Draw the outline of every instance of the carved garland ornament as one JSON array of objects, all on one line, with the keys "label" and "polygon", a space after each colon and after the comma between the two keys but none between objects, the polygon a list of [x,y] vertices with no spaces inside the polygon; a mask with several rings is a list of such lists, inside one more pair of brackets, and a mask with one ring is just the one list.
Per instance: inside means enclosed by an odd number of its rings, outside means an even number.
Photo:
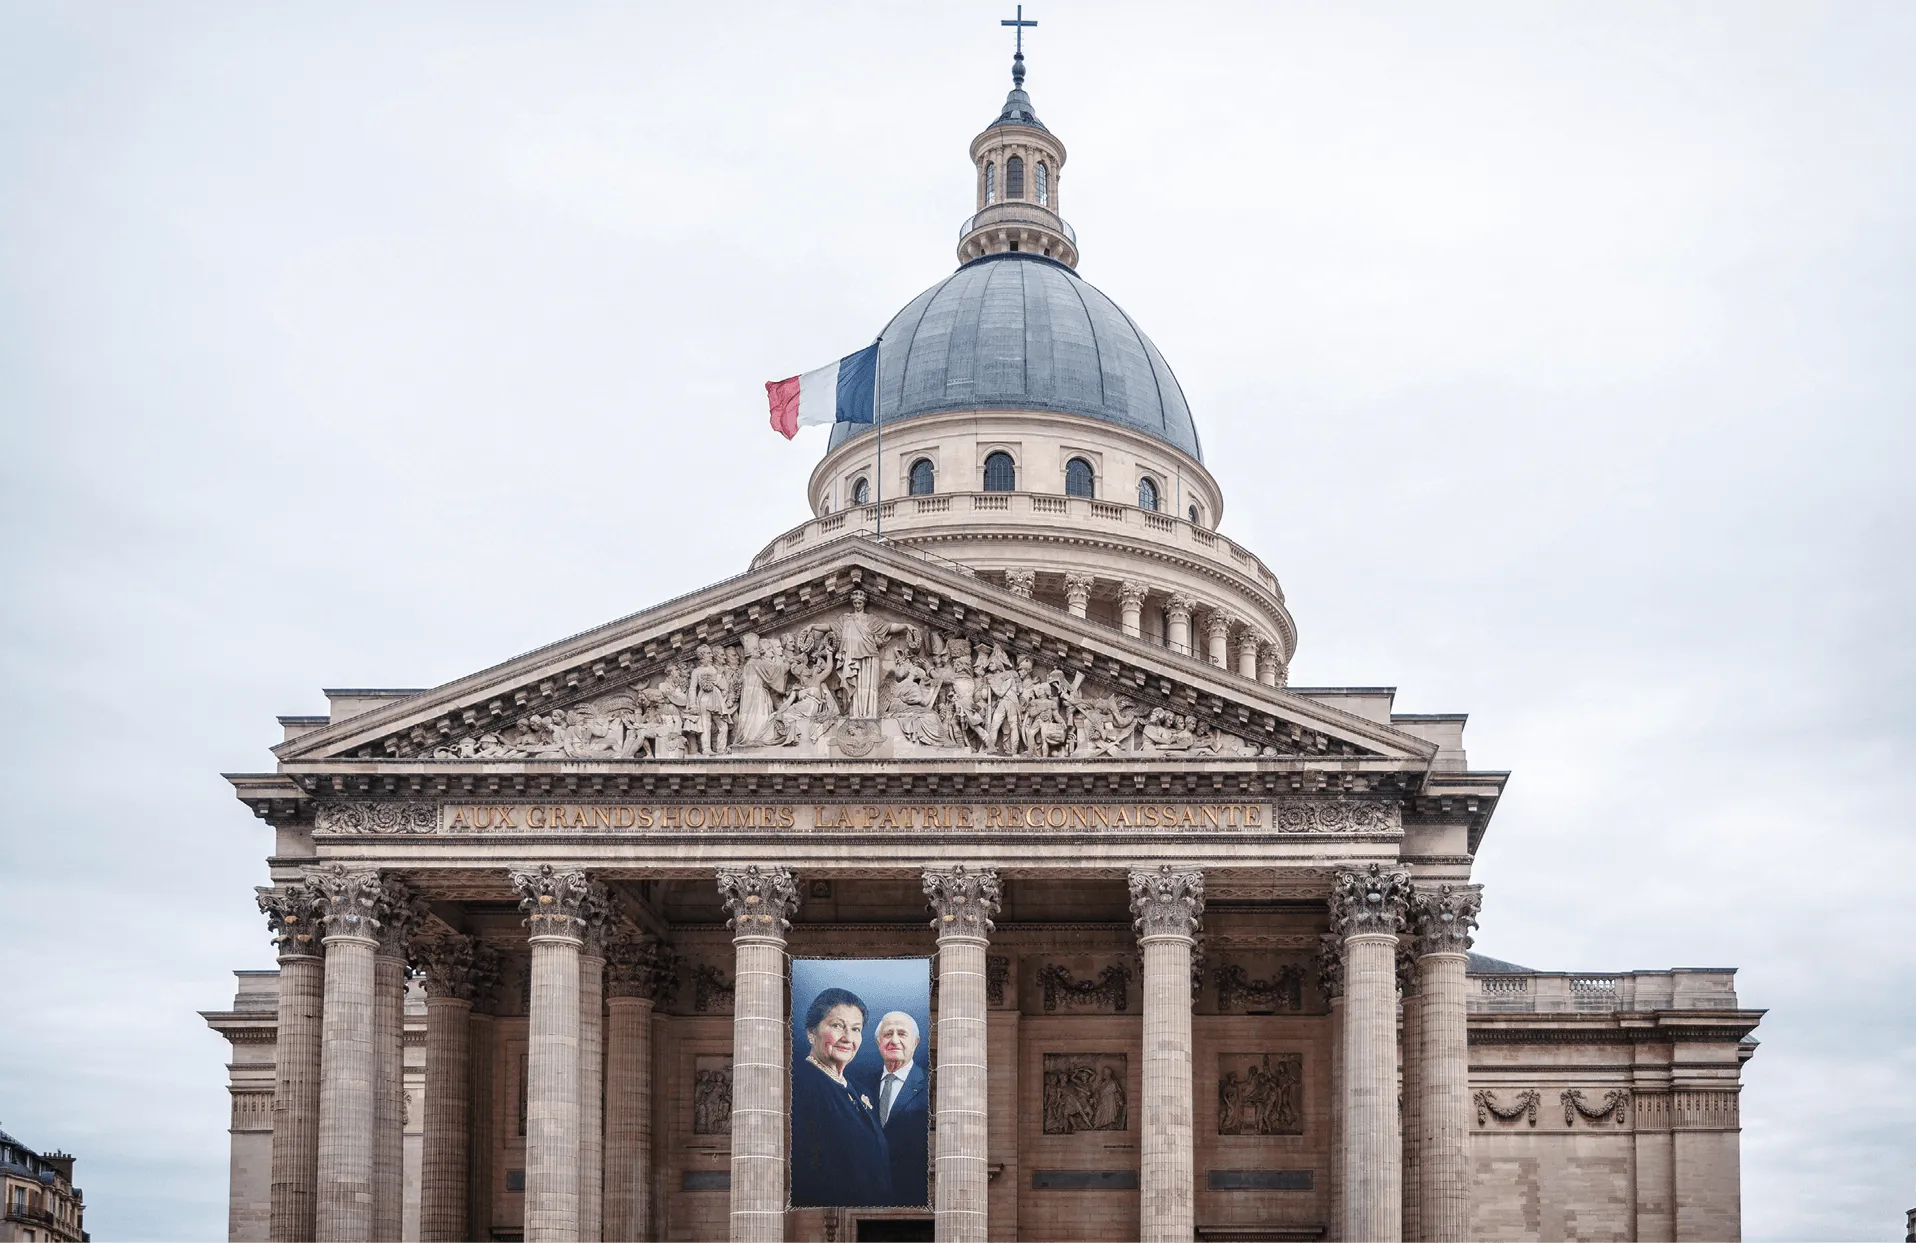
[{"label": "carved garland ornament", "polygon": [[1283,1010],[1298,1011],[1302,1010],[1302,988],[1305,970],[1299,965],[1284,965],[1269,979],[1253,979],[1242,964],[1230,964],[1218,968],[1214,975],[1220,1012],[1235,1011],[1241,1003],[1248,1008],[1270,1011]]},{"label": "carved garland ornament", "polygon": [[993,918],[1000,908],[1002,893],[997,871],[988,869],[970,873],[962,864],[948,870],[926,870],[923,875],[923,889],[935,914],[930,926],[941,936],[986,937],[995,929]]},{"label": "carved garland ornament", "polygon": [[1619,1126],[1624,1124],[1627,1118],[1629,1095],[1628,1090],[1612,1090],[1605,1093],[1603,1106],[1599,1108],[1588,1106],[1583,1091],[1576,1089],[1568,1089],[1561,1094],[1566,1126],[1574,1127],[1576,1118],[1580,1116],[1590,1122],[1595,1123],[1611,1120]]},{"label": "carved garland ornament", "polygon": [[414,801],[348,801],[321,803],[315,814],[315,831],[328,833],[383,834],[429,833],[436,830],[438,821],[436,805],[430,802]]},{"label": "carved garland ornament", "polygon": [[1037,974],[1045,1012],[1054,1012],[1061,1006],[1106,1005],[1116,1012],[1125,1012],[1128,1007],[1128,985],[1133,973],[1129,967],[1121,964],[1113,964],[1103,969],[1095,979],[1077,981],[1065,966],[1054,963],[1043,966]]},{"label": "carved garland ornament", "polygon": [[1505,1122],[1513,1122],[1523,1117],[1532,1128],[1536,1125],[1538,1108],[1541,1101],[1541,1093],[1535,1090],[1526,1090],[1518,1094],[1516,1101],[1511,1106],[1501,1106],[1497,1103],[1494,1090],[1484,1089],[1474,1093],[1479,1126],[1486,1126],[1492,1117]]}]

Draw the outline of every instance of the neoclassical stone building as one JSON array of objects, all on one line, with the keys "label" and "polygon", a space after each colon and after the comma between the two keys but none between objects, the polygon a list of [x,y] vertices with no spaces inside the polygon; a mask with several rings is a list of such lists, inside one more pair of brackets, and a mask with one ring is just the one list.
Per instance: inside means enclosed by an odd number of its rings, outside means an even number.
[{"label": "neoclassical stone building", "polygon": [[[1004,110],[972,143],[978,199],[958,238],[959,266],[884,327],[877,380],[882,456],[869,426],[840,425],[809,483],[814,518],[772,541],[743,575],[431,690],[333,690],[325,716],[287,716],[272,770],[230,779],[272,837],[261,903],[280,951],[277,972],[242,972],[234,1006],[205,1017],[232,1044],[232,1239],[649,1239],[1726,1239],[1739,1235],[1738,1090],[1760,1012],[1741,1008],[1729,969],[1573,974],[1532,971],[1469,953],[1483,898],[1471,875],[1506,779],[1467,762],[1463,716],[1396,714],[1389,689],[1290,687],[1297,632],[1274,572],[1216,529],[1225,507],[1176,377],[1130,316],[1077,275],[1078,241],[1060,214],[1065,147],[1032,111],[1020,63]],[[787,1210],[788,959],[934,956],[932,1207]]]}]

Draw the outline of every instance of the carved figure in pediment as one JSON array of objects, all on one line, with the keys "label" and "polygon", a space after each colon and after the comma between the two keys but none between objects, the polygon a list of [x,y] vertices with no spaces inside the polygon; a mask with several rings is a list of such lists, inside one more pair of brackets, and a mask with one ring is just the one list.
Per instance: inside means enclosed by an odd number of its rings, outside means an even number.
[{"label": "carved figure in pediment", "polygon": [[741,640],[744,659],[739,670],[736,743],[742,747],[773,745],[775,717],[786,701],[787,684],[792,670],[779,639],[762,640],[756,633],[746,633]]},{"label": "carved figure in pediment", "polygon": [[[1067,749],[1066,686],[1061,672],[1055,671],[1045,680],[1031,682],[1024,695],[1021,733],[1024,753],[1045,758]],[[1070,683],[1070,694],[1075,695],[1077,682]]]},{"label": "carved figure in pediment", "polygon": [[847,714],[856,719],[875,719],[879,716],[880,658],[885,640],[893,635],[908,634],[916,641],[917,628],[906,623],[879,621],[866,612],[867,595],[861,590],[852,592],[850,611],[840,616],[837,631],[840,675],[848,697]]},{"label": "carved figure in pediment", "polygon": [[1080,724],[1078,754],[1098,756],[1113,756],[1131,751],[1135,746],[1140,719],[1135,706],[1130,700],[1115,695],[1098,699],[1082,701],[1079,706]]}]

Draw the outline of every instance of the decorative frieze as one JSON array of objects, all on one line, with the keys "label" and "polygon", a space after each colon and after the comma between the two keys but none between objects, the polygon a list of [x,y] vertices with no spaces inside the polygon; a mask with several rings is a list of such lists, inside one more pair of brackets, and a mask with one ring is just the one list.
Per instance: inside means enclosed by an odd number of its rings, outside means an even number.
[{"label": "decorative frieze", "polygon": [[1376,862],[1358,871],[1338,871],[1334,877],[1330,904],[1332,927],[1345,938],[1366,934],[1396,935],[1404,929],[1412,887],[1409,872],[1404,869],[1387,869]]},{"label": "decorative frieze", "polygon": [[1043,1057],[1043,1134],[1066,1135],[1087,1131],[1124,1131],[1128,1129],[1127,1056],[1121,1053],[1046,1053]]},{"label": "decorative frieze", "polygon": [[1415,939],[1415,953],[1420,956],[1442,953],[1466,954],[1473,944],[1472,932],[1477,926],[1477,917],[1481,908],[1482,886],[1443,884],[1435,889],[1416,893],[1411,900],[1410,917]]},{"label": "decorative frieze", "polygon": [[1292,799],[1273,804],[1272,826],[1277,832],[1305,834],[1402,834],[1401,809],[1396,803],[1371,800]]},{"label": "decorative frieze", "polygon": [[1036,977],[1045,1013],[1055,1012],[1061,1007],[1068,1009],[1099,1008],[1118,1013],[1128,1010],[1129,985],[1134,973],[1129,966],[1117,963],[1106,966],[1094,978],[1078,980],[1063,963],[1047,963],[1039,968]]},{"label": "decorative frieze", "polygon": [[437,805],[431,802],[354,800],[320,803],[315,812],[315,832],[324,833],[361,834],[390,834],[431,833],[438,828]]},{"label": "decorative frieze", "polygon": [[542,864],[536,870],[524,872],[515,871],[508,873],[510,882],[521,898],[519,904],[532,937],[557,936],[579,939],[586,923],[581,911],[591,890],[586,872],[575,870],[558,870],[549,864]]},{"label": "decorative frieze", "polygon": [[1141,938],[1160,936],[1191,937],[1198,929],[1203,911],[1203,872],[1194,870],[1175,870],[1165,863],[1156,869],[1134,869],[1129,876],[1129,888],[1135,929]]},{"label": "decorative frieze", "polygon": [[1218,1057],[1218,1135],[1299,1135],[1303,1133],[1303,1054],[1298,1052],[1284,1053],[1220,1053]]},{"label": "decorative frieze", "polygon": [[1001,884],[995,870],[968,871],[962,864],[948,870],[926,869],[921,882],[929,904],[936,913],[931,926],[941,937],[950,936],[988,937],[995,927],[993,919],[1000,907],[1002,896]]}]

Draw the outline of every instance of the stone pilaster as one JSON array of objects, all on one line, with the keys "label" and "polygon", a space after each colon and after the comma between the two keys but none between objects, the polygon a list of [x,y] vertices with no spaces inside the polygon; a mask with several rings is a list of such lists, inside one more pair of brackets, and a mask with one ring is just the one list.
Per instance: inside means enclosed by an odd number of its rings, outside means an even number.
[{"label": "stone pilaster", "polygon": [[785,1102],[790,1044],[785,1017],[785,933],[798,903],[796,880],[788,869],[751,867],[718,870],[717,882],[734,933],[735,959],[733,1096],[730,1216],[734,1243],[775,1243],[783,1238],[788,1156]]},{"label": "stone pilaster", "polygon": [[1087,616],[1089,600],[1095,581],[1092,575],[1075,571],[1067,571],[1064,575],[1064,586],[1068,612],[1073,616],[1082,618]]},{"label": "stone pilaster", "polygon": [[983,1243],[988,1236],[987,1057],[988,1032],[987,951],[1002,890],[995,870],[969,871],[961,865],[947,870],[927,868],[923,875],[924,892],[935,915],[932,925],[938,936],[937,1080],[934,1107],[939,1122],[934,1173],[935,1236],[942,1243]]},{"label": "stone pilaster", "polygon": [[603,884],[593,881],[580,912],[585,921],[580,954],[580,1081],[579,1092],[580,1136],[579,1170],[580,1186],[580,1240],[584,1243],[599,1243],[603,1236],[604,1208],[604,1019],[605,938],[613,913],[611,897]]},{"label": "stone pilaster", "polygon": [[408,976],[409,941],[426,916],[425,905],[402,881],[389,877],[382,882],[382,914],[374,960],[374,1138],[373,1230],[375,1239],[398,1239],[403,1233],[405,1176],[404,1167],[405,1093],[403,1063],[404,1002]]},{"label": "stone pilaster", "polygon": [[1395,959],[1398,932],[1404,927],[1411,888],[1408,872],[1372,864],[1361,871],[1339,871],[1334,878],[1330,904],[1332,927],[1344,942],[1343,1087],[1344,1155],[1343,1239],[1368,1243],[1394,1243],[1402,1238],[1401,1142],[1399,1129]]},{"label": "stone pilaster", "polygon": [[1469,1237],[1470,1197],[1470,1101],[1467,1036],[1467,958],[1481,905],[1481,885],[1443,885],[1431,892],[1415,894],[1410,909],[1417,958],[1420,1001],[1417,1168],[1419,1172],[1420,1237],[1438,1243],[1456,1243]]},{"label": "stone pilaster", "polygon": [[1129,876],[1131,908],[1143,955],[1143,1049],[1140,1200],[1140,1238],[1146,1243],[1189,1243],[1195,1232],[1195,1175],[1193,1145],[1191,956],[1203,909],[1203,873],[1176,870],[1167,864],[1154,869],[1134,869]]},{"label": "stone pilaster", "polygon": [[1328,1029],[1330,1048],[1331,1091],[1329,1115],[1330,1181],[1329,1239],[1342,1240],[1345,1174],[1344,1163],[1344,1082],[1343,1059],[1344,1005],[1344,938],[1334,933],[1321,934],[1317,965],[1319,984],[1329,1003]]},{"label": "stone pilaster", "polygon": [[472,1004],[468,1017],[468,1064],[467,1093],[469,1126],[466,1218],[472,1239],[490,1238],[494,1220],[494,1149],[497,1137],[494,1097],[497,1056],[496,989],[504,968],[501,952],[483,943],[475,943],[471,970]]},{"label": "stone pilaster", "polygon": [[1009,569],[1004,572],[1007,589],[1014,595],[1027,599],[1031,598],[1035,584],[1035,571],[1027,569]]},{"label": "stone pilaster", "polygon": [[420,1237],[423,1243],[457,1243],[477,1236],[468,1231],[470,1115],[470,1025],[475,985],[473,940],[463,935],[445,934],[420,941],[413,949],[413,963],[422,975],[427,996],[427,1022],[423,1142],[420,1199]]},{"label": "stone pilaster", "polygon": [[279,975],[269,1237],[277,1243],[306,1243],[315,1237],[324,970],[320,893],[307,883],[286,888],[257,890],[259,907],[267,915],[278,952]]},{"label": "stone pilaster", "polygon": [[580,952],[585,921],[580,913],[590,886],[583,871],[557,871],[549,863],[534,871],[509,873],[528,924],[532,961],[528,1043],[526,1171],[524,1233],[527,1243],[568,1243],[579,1238],[579,1159],[581,1142],[579,1088]]},{"label": "stone pilaster", "polygon": [[375,1047],[374,1030],[374,955],[379,943],[381,885],[377,870],[350,870],[338,863],[318,869],[310,879],[319,893],[324,929],[325,965],[315,1221],[315,1238],[323,1243],[366,1243],[373,1238],[374,1110]]},{"label": "stone pilaster", "polygon": [[651,1104],[652,1026],[656,1002],[676,985],[676,972],[670,952],[653,937],[622,927],[607,937],[606,1114],[605,1126],[604,1237],[614,1241],[649,1237],[652,1154]]},{"label": "stone pilaster", "polygon": [[1148,591],[1147,585],[1137,580],[1126,579],[1119,583],[1119,595],[1121,626],[1123,633],[1132,637],[1142,637],[1142,607]]},{"label": "stone pilaster", "polygon": [[1169,596],[1165,606],[1166,632],[1166,645],[1170,650],[1186,654],[1192,654],[1191,627],[1193,613],[1197,606],[1197,601],[1192,597],[1180,593]]}]

